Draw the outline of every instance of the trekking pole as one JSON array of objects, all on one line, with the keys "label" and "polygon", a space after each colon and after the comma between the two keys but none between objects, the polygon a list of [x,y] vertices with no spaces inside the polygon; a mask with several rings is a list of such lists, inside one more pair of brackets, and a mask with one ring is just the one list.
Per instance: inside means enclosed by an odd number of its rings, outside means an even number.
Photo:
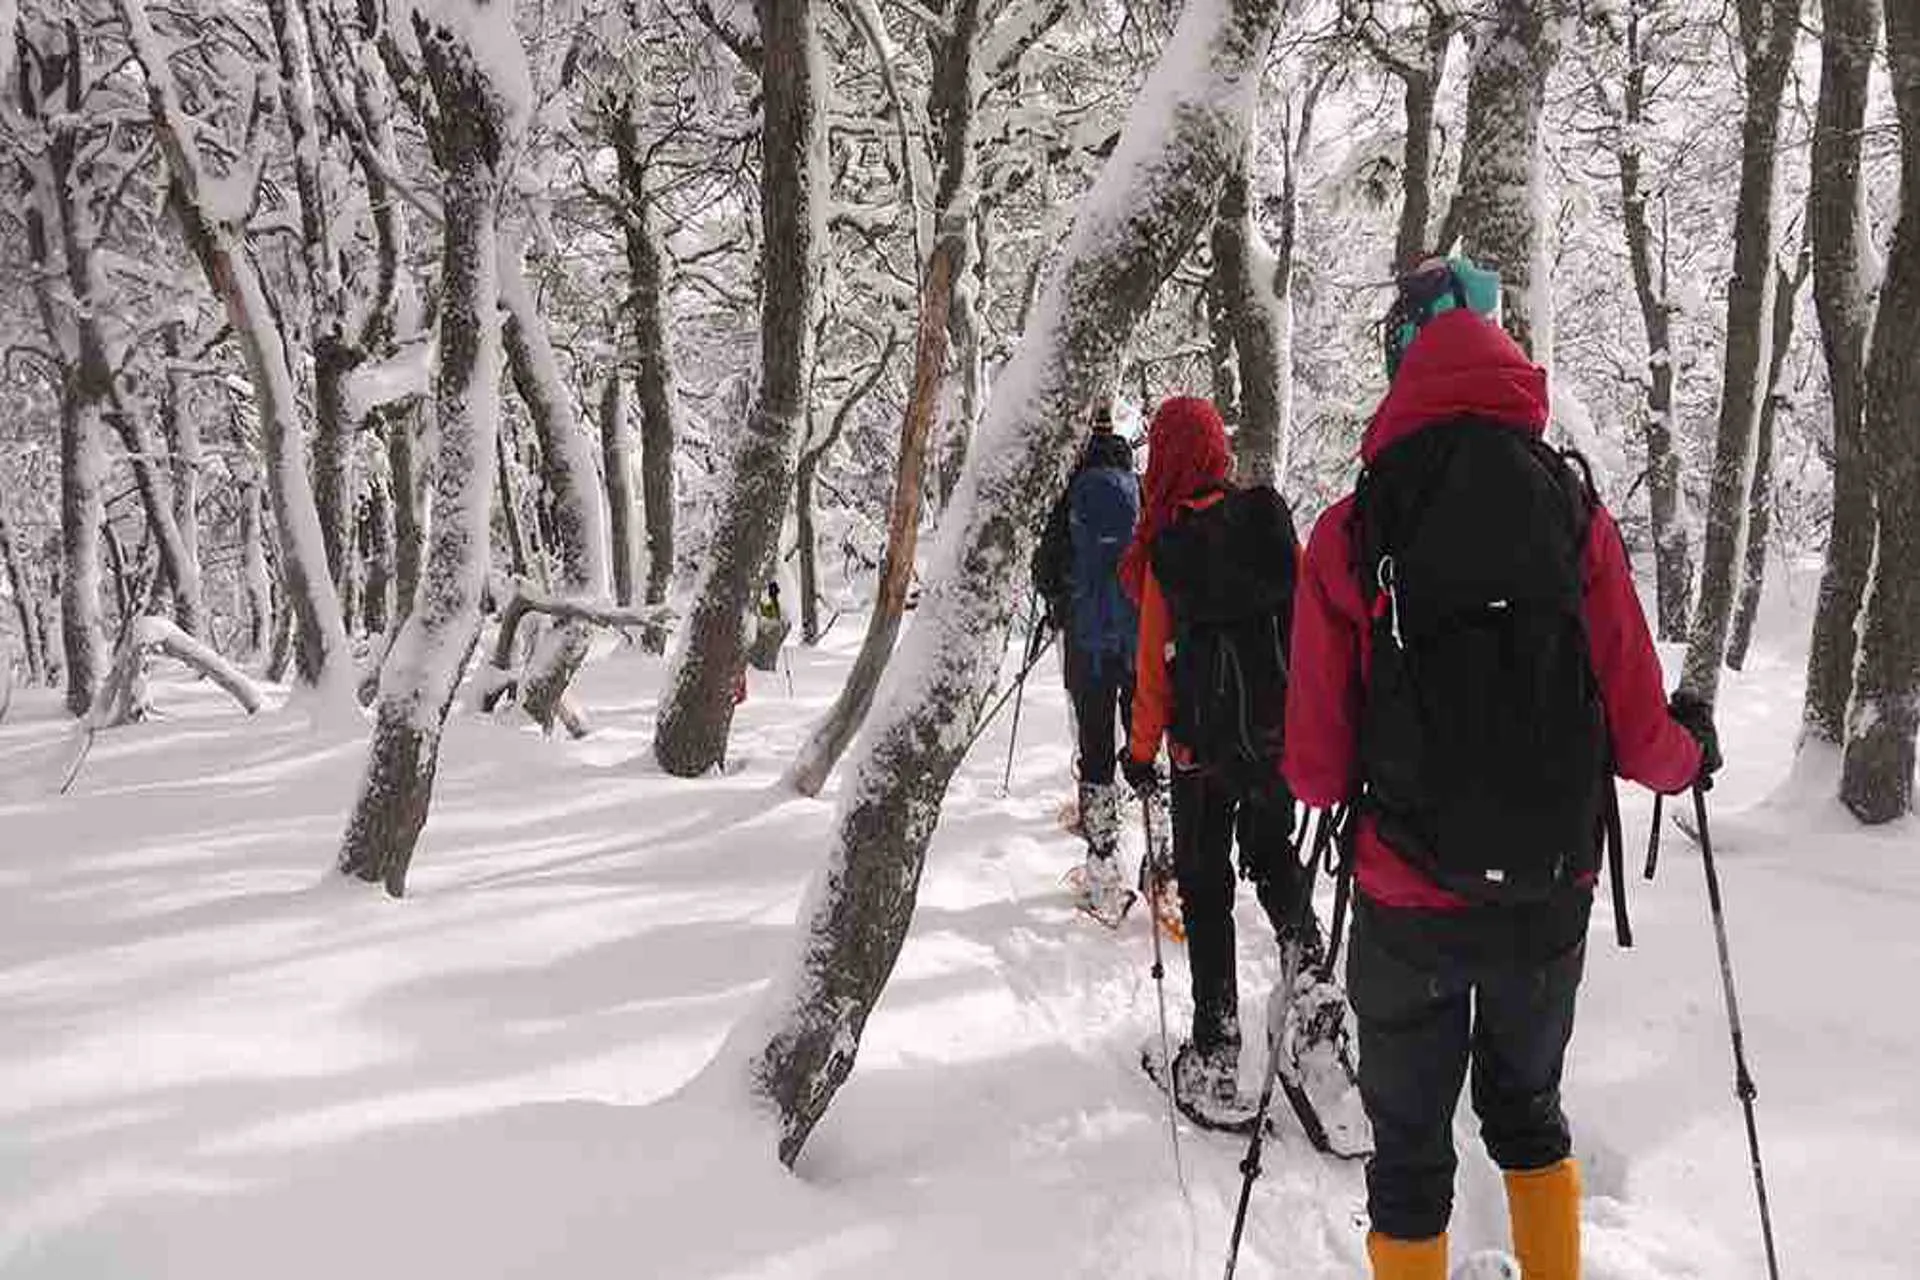
[{"label": "trekking pole", "polygon": [[1618,787],[1610,773],[1605,783],[1604,811],[1606,858],[1618,945],[1624,949],[1633,947],[1633,938],[1626,900],[1626,881],[1624,867],[1624,840]]},{"label": "trekking pole", "polygon": [[1693,794],[1711,913],[1715,931],[1736,1072],[1736,1092],[1743,1107],[1770,1280],[1778,1280],[1779,1272],[1756,1124],[1754,1104],[1757,1090],[1746,1063],[1743,1034],[1738,1010],[1718,878],[1713,857],[1704,788],[1695,784]]},{"label": "trekking pole", "polygon": [[[1167,1075],[1167,1116],[1169,1137],[1177,1178],[1183,1197],[1190,1199],[1179,1140],[1177,1114],[1173,1090],[1173,1062],[1167,1016],[1164,957],[1159,921],[1155,919],[1149,922],[1152,945],[1152,962],[1151,975],[1155,983],[1161,1056]],[[1142,791],[1141,805],[1145,843],[1145,858],[1157,866],[1165,859],[1156,837],[1153,815],[1156,799],[1154,791]]]},{"label": "trekking pole", "polygon": [[1354,805],[1327,809],[1323,819],[1324,826],[1316,843],[1320,851],[1315,855],[1329,858],[1328,869],[1335,879],[1335,895],[1332,924],[1324,957],[1318,976],[1321,982],[1332,981],[1345,932],[1355,870],[1359,821],[1358,806]]},{"label": "trekking pole", "polygon": [[[1268,1060],[1247,1152],[1239,1166],[1243,1176],[1225,1263],[1224,1280],[1233,1280],[1253,1186],[1261,1174],[1261,1158],[1266,1122],[1281,1067],[1282,1037],[1278,1028],[1269,1026],[1268,1031]],[[1320,818],[1302,873],[1299,891],[1288,917],[1296,926],[1311,909],[1311,897],[1320,859],[1320,851],[1333,821],[1330,810]],[[1283,947],[1279,982],[1290,997],[1299,973],[1303,936],[1298,929]],[[1298,865],[1298,852],[1291,852]]]},{"label": "trekking pole", "polygon": [[1660,833],[1664,795],[1657,792],[1654,797],[1646,860],[1643,871],[1643,878],[1651,882],[1655,877],[1658,860],[1660,843]]},{"label": "trekking pole", "polygon": [[1015,682],[1005,690],[979,719],[975,729],[968,742],[969,750],[984,734],[998,714],[1014,696],[1017,689],[1045,653],[1052,645],[1053,637],[1049,634],[1044,640],[1038,653],[1032,662],[1025,664],[1017,674]]},{"label": "trekking pole", "polygon": [[1004,798],[1009,793],[1026,679],[1041,655],[1049,637],[1045,634],[1037,613],[1032,621],[1026,657],[1016,681],[1013,705],[1013,720],[1010,733],[1008,752],[1000,795]]}]

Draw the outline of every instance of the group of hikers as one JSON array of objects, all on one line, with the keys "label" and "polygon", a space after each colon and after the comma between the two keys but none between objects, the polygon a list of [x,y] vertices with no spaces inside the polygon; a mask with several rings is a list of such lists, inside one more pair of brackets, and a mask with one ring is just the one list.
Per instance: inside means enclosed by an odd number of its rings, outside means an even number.
[{"label": "group of hikers", "polygon": [[[1514,1256],[1525,1280],[1572,1280],[1580,1274],[1580,1175],[1559,1093],[1615,775],[1667,794],[1707,785],[1721,758],[1709,707],[1679,692],[1669,700],[1620,532],[1577,456],[1547,445],[1547,378],[1500,326],[1498,276],[1460,257],[1424,259],[1401,276],[1381,330],[1389,387],[1362,439],[1357,489],[1320,516],[1302,553],[1288,505],[1269,484],[1236,483],[1229,432],[1211,401],[1181,395],[1152,412],[1144,477],[1103,407],[1034,557],[1035,588],[1059,634],[1077,734],[1078,814],[1087,854],[1074,879],[1085,910],[1116,924],[1135,897],[1118,862],[1127,793],[1149,811],[1170,799],[1172,875],[1191,977],[1192,1027],[1165,1074],[1180,1108],[1202,1123],[1241,1112],[1234,855],[1283,949],[1316,968],[1327,948],[1309,898],[1315,866],[1296,811],[1333,823],[1355,894],[1344,981],[1359,1053],[1353,1069],[1370,1132],[1367,1253],[1376,1280],[1445,1280],[1456,1159],[1451,1120],[1466,1080],[1488,1154],[1504,1172]],[[1308,982],[1268,1003],[1269,1037]]]}]

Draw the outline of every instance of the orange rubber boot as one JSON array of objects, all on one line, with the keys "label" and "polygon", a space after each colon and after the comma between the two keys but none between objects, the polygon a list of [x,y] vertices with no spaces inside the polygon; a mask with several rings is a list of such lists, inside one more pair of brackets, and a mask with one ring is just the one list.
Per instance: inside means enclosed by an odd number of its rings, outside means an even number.
[{"label": "orange rubber boot", "polygon": [[1524,1280],[1580,1280],[1580,1216],[1581,1182],[1578,1164],[1570,1158],[1538,1170],[1508,1171],[1504,1175],[1509,1205],[1511,1235]]},{"label": "orange rubber boot", "polygon": [[1447,1234],[1416,1240],[1408,1240],[1387,1236],[1376,1232],[1368,1234],[1367,1247],[1374,1280],[1446,1280],[1448,1257]]}]

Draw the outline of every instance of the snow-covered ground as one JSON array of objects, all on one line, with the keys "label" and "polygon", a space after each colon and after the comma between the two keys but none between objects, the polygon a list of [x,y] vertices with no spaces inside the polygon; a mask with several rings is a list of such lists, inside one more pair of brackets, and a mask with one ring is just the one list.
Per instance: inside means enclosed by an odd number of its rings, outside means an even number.
[{"label": "snow-covered ground", "polygon": [[[792,1176],[698,1072],[786,951],[799,895],[824,846],[834,800],[801,801],[776,789],[781,769],[835,691],[861,630],[844,619],[820,652],[794,651],[791,678],[753,673],[727,777],[687,783],[660,775],[646,750],[659,664],[623,650],[590,667],[580,690],[600,729],[576,745],[458,712],[450,723],[435,809],[401,903],[327,872],[364,751],[283,708],[249,721],[212,689],[172,675],[156,685],[164,720],[102,734],[68,796],[56,796],[75,744],[51,696],[24,698],[0,729],[0,1275],[69,1278],[458,1277],[1165,1277],[1218,1274],[1238,1182],[1236,1146],[1183,1130],[1193,1208],[1176,1186],[1162,1108],[1133,1065],[1156,1020],[1144,921],[1111,935],[1072,913],[1058,879],[1077,855],[1056,817],[1069,788],[1063,695],[1050,669],[1029,688],[1010,796],[998,794],[1011,716],[1002,714],[958,777],[930,858],[913,934],[842,1095]],[[1722,880],[1785,1276],[1901,1280],[1920,1274],[1920,1004],[1906,984],[1920,967],[1920,829],[1860,834],[1810,779],[1784,788],[1799,705],[1805,591],[1774,608],[1752,664],[1722,697],[1729,766],[1714,797]],[[1638,882],[1649,804],[1635,793],[1627,810],[1637,947],[1620,952],[1599,910],[1567,1090],[1588,1180],[1590,1280],[1765,1274],[1698,852],[1670,828],[1657,882]],[[1361,1171],[1315,1157],[1290,1130],[1270,1150],[1241,1262],[1244,1277],[1355,1277],[1364,1273]],[[1504,1242],[1504,1206],[1466,1113],[1455,1250]],[[1249,894],[1241,913],[1244,1020],[1257,1028],[1272,958]],[[1183,1024],[1185,971],[1175,959],[1168,988]]]}]

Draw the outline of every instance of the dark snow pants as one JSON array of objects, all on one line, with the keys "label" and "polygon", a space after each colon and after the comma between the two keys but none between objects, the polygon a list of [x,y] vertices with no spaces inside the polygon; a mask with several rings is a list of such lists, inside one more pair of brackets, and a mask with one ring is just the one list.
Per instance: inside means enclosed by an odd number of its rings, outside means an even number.
[{"label": "dark snow pants", "polygon": [[1294,801],[1280,781],[1258,797],[1235,790],[1199,770],[1176,767],[1172,781],[1173,853],[1182,906],[1194,1010],[1192,1038],[1202,1052],[1239,1041],[1237,981],[1234,920],[1235,878],[1233,847],[1237,843],[1240,874],[1253,883],[1258,899],[1277,931],[1296,895],[1302,872],[1291,851]]},{"label": "dark snow pants", "polygon": [[1532,1170],[1552,1165],[1570,1155],[1570,1133],[1560,1102],[1560,1082],[1584,960],[1584,913],[1574,941],[1537,960],[1523,947],[1459,948],[1437,941],[1423,947],[1419,930],[1402,927],[1407,917],[1434,915],[1380,909],[1362,900],[1356,908],[1346,973],[1348,994],[1359,1026],[1359,1085],[1376,1143],[1366,1174],[1372,1230],[1400,1239],[1424,1239],[1443,1233],[1450,1219],[1456,1161],[1451,1123],[1462,1086],[1471,1073],[1471,1098],[1490,1157],[1503,1170]]},{"label": "dark snow pants", "polygon": [[1064,675],[1071,700],[1078,741],[1078,779],[1083,784],[1101,786],[1112,784],[1117,760],[1116,727],[1124,742],[1130,720],[1134,678],[1130,655],[1111,653],[1095,658],[1069,643],[1066,647]]}]

